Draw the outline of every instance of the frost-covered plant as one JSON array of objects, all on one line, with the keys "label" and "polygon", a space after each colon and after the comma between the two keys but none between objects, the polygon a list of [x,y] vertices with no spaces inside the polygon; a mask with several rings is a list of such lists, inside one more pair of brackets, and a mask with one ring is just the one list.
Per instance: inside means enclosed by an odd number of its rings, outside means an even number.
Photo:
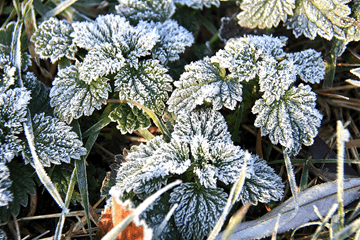
[{"label": "frost-covered plant", "polygon": [[[351,1],[317,0],[319,1],[305,0],[298,1],[292,0],[245,0],[241,2],[240,7],[243,11],[239,13],[237,17],[240,25],[245,27],[256,28],[269,28],[277,26],[282,20],[288,29],[292,29],[295,36],[297,37],[303,34],[308,38],[313,39],[318,35],[326,39],[330,40],[334,37],[337,39],[347,42],[360,40],[360,28],[359,30],[357,19],[350,17],[351,9],[347,4]],[[358,9],[354,8],[355,12]]]},{"label": "frost-covered plant", "polygon": [[[118,94],[120,100],[125,101],[129,106],[127,107],[121,104],[109,114],[112,121],[116,121],[123,133],[130,132],[139,128],[148,128],[150,121],[145,112],[139,113],[139,109],[132,104],[137,104],[157,113],[161,113],[165,106],[164,102],[168,97],[168,93],[172,88],[170,84],[173,80],[167,72],[164,64],[178,59],[180,54],[193,42],[193,37],[186,29],[180,26],[173,20],[167,20],[163,22],[148,22],[141,20],[135,25],[131,25],[125,18],[118,15],[110,15],[100,16],[93,22],[76,22],[72,23],[50,19],[42,23],[32,38],[40,57],[47,58],[43,52],[53,52],[53,59],[62,59],[67,54],[60,51],[54,51],[55,45],[43,45],[44,40],[54,42],[61,38],[63,44],[68,44],[63,50],[73,49],[73,45],[79,50],[84,49],[86,53],[81,62],[77,60],[71,65],[61,68],[54,82],[50,94],[51,99],[50,103],[55,109],[54,114],[61,119],[69,123],[78,118],[91,115],[95,109],[100,109],[112,92]],[[58,33],[51,29],[59,29]],[[129,119],[125,123],[124,118]]]},{"label": "frost-covered plant", "polygon": [[[201,239],[209,234],[225,206],[228,195],[224,190],[223,185],[233,185],[239,177],[244,163],[244,151],[233,143],[224,118],[219,112],[209,109],[201,109],[189,112],[184,110],[179,114],[172,133],[170,142],[166,142],[159,136],[152,139],[145,145],[133,146],[127,157],[128,161],[122,164],[118,172],[116,184],[111,190],[112,195],[119,197],[124,200],[135,194],[138,199],[143,200],[158,190],[164,185],[176,179],[181,179],[185,181],[168,195],[164,195],[149,209],[143,215],[150,226],[156,229],[171,207],[175,204],[179,204],[175,211],[173,220],[169,222],[160,239],[169,239],[177,234],[184,239]],[[251,203],[255,205],[259,202],[267,202],[282,199],[283,187],[280,177],[276,175],[273,169],[267,166],[266,162],[255,155],[251,155],[251,159],[247,161],[245,182],[242,190],[237,198],[244,204]],[[133,196],[131,200],[137,200]]]},{"label": "frost-covered plant", "polygon": [[[28,54],[20,54],[20,50],[16,53],[13,42],[19,41],[16,34],[16,30],[22,32],[18,24],[12,22],[7,25],[6,29],[0,29],[1,49],[1,62],[0,69],[1,73],[0,88],[0,171],[1,175],[0,190],[0,207],[1,218],[7,220],[13,214],[17,215],[20,210],[20,205],[27,206],[27,194],[34,194],[33,181],[30,179],[31,173],[12,160],[21,154],[25,164],[30,163],[35,169],[41,181],[46,184],[47,177],[43,168],[50,166],[50,163],[57,164],[64,162],[69,163],[71,158],[78,159],[87,153],[76,133],[68,126],[52,115],[48,101],[49,90],[30,72],[24,73],[30,63]],[[55,199],[60,203],[61,199]],[[20,58],[20,62],[15,61]]]}]

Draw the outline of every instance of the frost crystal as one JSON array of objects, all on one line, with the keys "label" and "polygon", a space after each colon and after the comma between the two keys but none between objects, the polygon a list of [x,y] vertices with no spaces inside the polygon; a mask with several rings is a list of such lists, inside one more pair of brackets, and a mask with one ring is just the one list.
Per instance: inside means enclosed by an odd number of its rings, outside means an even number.
[{"label": "frost crystal", "polygon": [[131,23],[136,25],[140,20],[147,21],[163,22],[169,19],[175,12],[176,7],[172,0],[154,0],[150,1],[146,0],[119,0],[120,4],[115,7],[118,14],[127,18]]},{"label": "frost crystal", "polygon": [[239,25],[250,28],[254,28],[258,27],[262,29],[266,28],[270,28],[274,26],[277,27],[281,19],[284,23],[287,19],[287,15],[293,15],[293,10],[295,7],[295,0],[245,0],[240,3],[240,8],[244,10],[244,11],[237,15]]},{"label": "frost crystal", "polygon": [[9,178],[10,175],[9,170],[6,165],[2,162],[0,162],[0,207],[7,206],[9,202],[10,202],[13,200],[13,196],[9,189],[12,183],[10,179]]},{"label": "frost crystal", "polygon": [[286,148],[286,151],[290,154],[298,155],[302,144],[309,146],[313,144],[313,138],[317,135],[318,131],[317,129],[321,123],[322,116],[315,107],[316,95],[311,90],[310,86],[305,86],[301,84],[297,87],[292,87],[278,100],[269,103],[264,99],[262,98],[256,101],[252,109],[253,113],[258,115],[255,121],[254,125],[261,128],[261,132],[262,136],[268,135],[272,143],[275,144],[279,143]]},{"label": "frost crystal", "polygon": [[219,110],[224,106],[230,109],[234,110],[237,102],[242,100],[242,86],[238,81],[240,80],[233,78],[231,75],[225,76],[225,70],[215,63],[211,63],[209,57],[204,59],[190,64],[185,67],[186,72],[182,74],[179,81],[173,83],[177,87],[168,101],[170,111],[177,112],[181,110],[185,110],[192,111],[197,105],[201,105],[207,102],[212,103],[215,110]]},{"label": "frost crystal", "polygon": [[12,160],[18,152],[22,150],[21,142],[17,135],[23,131],[22,124],[26,121],[27,107],[30,100],[30,92],[23,88],[16,88],[14,89],[9,89],[4,93],[0,93],[0,162],[8,161],[8,162]]},{"label": "frost crystal", "polygon": [[9,87],[15,83],[15,76],[16,68],[9,65],[8,65],[4,67],[4,72],[0,80],[0,93],[4,93]]},{"label": "frost crystal", "polygon": [[93,81],[89,84],[79,78],[79,68],[81,64],[77,62],[76,64],[60,70],[57,77],[53,82],[53,86],[50,92],[51,101],[50,103],[53,108],[54,106],[54,114],[62,120],[69,123],[74,119],[81,117],[83,115],[87,116],[91,115],[95,108],[100,110],[101,104],[105,104],[108,97],[108,93],[111,89],[110,85],[107,83],[108,79],[104,78],[99,78],[95,81]]},{"label": "frost crystal", "polygon": [[[86,155],[86,149],[82,145],[82,141],[78,139],[78,137],[76,133],[72,131],[72,128],[59,120],[59,119],[47,116],[43,113],[34,115],[32,120],[32,124],[34,132],[35,147],[41,162],[44,167],[50,167],[50,162],[54,164],[61,164],[61,162],[70,163],[70,158],[75,159],[80,159],[80,156]],[[31,154],[29,149],[25,148],[23,152],[23,156],[26,164],[30,162],[32,164],[32,159]]]},{"label": "frost crystal", "polygon": [[31,40],[35,45],[35,51],[39,54],[41,58],[45,59],[50,58],[51,62],[54,63],[58,60],[64,56],[69,59],[75,60],[75,53],[77,49],[70,34],[73,32],[73,28],[70,22],[66,20],[58,20],[55,18],[51,18],[43,22],[32,36]]},{"label": "frost crystal", "polygon": [[220,5],[220,0],[174,0],[174,3],[182,5],[186,5],[189,7],[196,9],[200,9],[202,10],[204,6],[208,8],[210,8],[212,4],[213,5],[217,7],[221,6]]}]

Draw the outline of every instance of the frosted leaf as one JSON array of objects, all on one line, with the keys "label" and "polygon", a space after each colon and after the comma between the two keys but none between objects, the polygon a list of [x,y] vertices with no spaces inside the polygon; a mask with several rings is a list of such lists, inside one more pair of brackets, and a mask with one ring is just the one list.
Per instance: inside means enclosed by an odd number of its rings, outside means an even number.
[{"label": "frosted leaf", "polygon": [[125,103],[121,103],[109,114],[109,118],[114,122],[118,122],[117,128],[120,130],[122,134],[131,133],[136,130],[139,129],[147,129],[151,124],[149,117],[149,116],[136,106],[132,107]]},{"label": "frosted leaf", "polygon": [[159,149],[162,145],[166,143],[159,135],[149,141],[146,145],[142,144],[138,146],[132,146],[131,151],[127,156],[128,161],[123,163],[118,171],[116,180],[116,184],[111,191],[116,194],[117,197],[123,198],[125,194],[135,190],[141,185],[144,180],[144,173],[143,168],[149,164],[153,164],[155,160],[154,156],[157,149]]},{"label": "frosted leaf", "polygon": [[95,21],[89,22],[77,22],[73,24],[74,32],[70,35],[75,39],[73,40],[76,44],[76,45],[87,50],[91,50],[95,46],[100,45],[106,43],[115,43],[116,36],[121,36],[125,29],[131,27],[129,22],[125,18],[118,15],[108,14],[107,15],[96,17]]},{"label": "frosted leaf", "polygon": [[4,93],[9,87],[15,84],[15,77],[16,69],[15,67],[11,67],[11,65],[5,65],[4,68],[2,76],[0,80],[0,93]]},{"label": "frosted leaf", "polygon": [[13,199],[13,195],[10,191],[9,189],[12,183],[9,177],[10,175],[9,170],[5,164],[6,163],[0,162],[0,207],[7,206],[9,202],[11,202]]},{"label": "frosted leaf", "polygon": [[277,38],[265,35],[263,36],[251,36],[239,38],[232,38],[228,40],[223,50],[218,51],[216,55],[211,58],[212,63],[213,62],[219,63],[221,67],[226,68],[230,71],[232,78],[239,78],[238,82],[245,81],[249,81],[255,79],[259,71],[259,64],[264,60],[264,56],[268,61],[270,58],[279,59],[284,58],[286,55],[282,48],[286,45],[286,37]]},{"label": "frosted leaf", "polygon": [[208,8],[210,8],[212,4],[213,5],[217,7],[221,6],[220,5],[220,0],[174,0],[174,3],[182,5],[185,5],[192,8],[196,9],[200,9],[202,10],[204,6]]},{"label": "frosted leaf", "polygon": [[251,159],[250,159],[253,170],[249,177],[247,174],[246,179],[238,200],[242,199],[241,200],[244,205],[249,202],[253,205],[257,205],[258,202],[267,203],[271,201],[277,201],[282,199],[284,191],[284,186],[282,183],[282,179],[276,174],[272,168],[267,165],[266,161],[261,159],[256,155],[251,154]]},{"label": "frosted leaf", "polygon": [[107,83],[108,79],[104,78],[99,78],[95,81],[93,81],[89,84],[80,79],[79,72],[80,63],[77,62],[76,64],[60,70],[57,77],[53,82],[53,86],[50,92],[51,101],[50,102],[51,106],[54,107],[54,114],[62,120],[69,123],[74,119],[78,119],[83,115],[88,116],[92,114],[95,109],[100,109],[102,104],[105,104],[108,97],[108,93],[111,89],[110,85]]},{"label": "frosted leaf", "polygon": [[258,27],[262,29],[267,28],[277,27],[282,19],[284,23],[287,19],[287,15],[293,15],[293,10],[295,7],[295,0],[245,0],[240,3],[240,8],[244,10],[239,14],[237,15],[238,23],[243,27],[254,28]]},{"label": "frosted leaf", "polygon": [[31,41],[35,43],[35,50],[37,54],[39,54],[40,58],[46,59],[50,58],[51,62],[54,63],[58,60],[63,57],[70,59],[75,60],[75,53],[77,50],[75,43],[70,35],[74,30],[70,22],[66,20],[59,20],[55,18],[50,18],[42,23],[31,37]]},{"label": "frosted leaf", "polygon": [[188,47],[192,45],[194,41],[194,37],[188,30],[181,26],[174,20],[169,19],[164,22],[153,22],[149,23],[149,28],[156,29],[160,36],[159,40],[153,49],[152,54],[154,58],[160,60],[164,65],[169,61],[175,61],[179,59],[179,54],[183,53],[186,47]]},{"label": "frosted leaf", "polygon": [[252,112],[257,115],[254,125],[260,128],[262,136],[269,135],[270,140],[274,145],[278,143],[285,147],[286,153],[296,155],[299,153],[302,144],[308,146],[313,144],[313,138],[317,135],[318,131],[317,129],[321,123],[322,116],[315,107],[316,95],[311,90],[310,86],[305,86],[301,84],[297,87],[292,87],[287,91],[285,95],[281,97],[279,101],[275,101],[269,104],[262,98],[256,101],[252,109]]},{"label": "frosted leaf", "polygon": [[239,80],[231,75],[226,76],[225,69],[221,68],[217,63],[211,63],[210,59],[207,56],[205,59],[190,64],[185,67],[186,72],[182,74],[179,81],[175,81],[174,84],[177,87],[168,101],[169,107],[169,111],[176,112],[183,110],[186,111],[192,111],[197,105],[201,105],[205,103],[213,103],[213,110],[220,110],[223,106],[232,110],[234,110],[237,103],[242,101],[242,85],[238,82]]},{"label": "frosted leaf", "polygon": [[121,70],[121,69],[125,64],[125,60],[120,50],[113,45],[109,43],[105,43],[99,46],[96,46],[88,52],[79,68],[80,73],[79,77],[89,85],[92,81],[105,76],[111,73],[112,74],[116,73]]},{"label": "frosted leaf", "polygon": [[291,54],[288,54],[289,58],[294,62],[295,66],[294,70],[296,71],[296,72],[304,82],[309,82],[313,84],[316,83],[320,83],[321,80],[324,79],[325,71],[325,64],[322,58],[321,57],[321,53],[316,51],[312,49],[307,49],[307,50]]},{"label": "frosted leaf", "polygon": [[[75,159],[80,160],[80,157],[86,154],[86,149],[82,146],[83,144],[76,133],[72,131],[72,127],[69,126],[59,120],[59,119],[44,115],[44,113],[39,114],[35,114],[32,119],[32,128],[33,128],[36,151],[39,157],[40,161],[44,167],[50,167],[51,163],[56,164],[61,164],[61,162],[70,163],[71,159]],[[33,163],[31,153],[27,146],[23,152],[23,156],[26,164]]]},{"label": "frosted leaf", "polygon": [[115,7],[116,10],[119,15],[126,17],[129,21],[135,25],[141,20],[148,21],[163,22],[169,19],[174,14],[176,9],[175,5],[172,0],[155,0],[151,1],[139,0],[119,0],[120,4]]},{"label": "frosted leaf", "polygon": [[259,63],[259,74],[258,72],[260,91],[264,92],[263,99],[266,99],[267,104],[269,104],[275,100],[279,100],[281,96],[283,96],[290,86],[292,84],[296,81],[296,67],[291,59],[285,59],[280,62],[268,57],[264,57],[264,61]]},{"label": "frosted leaf", "polygon": [[30,100],[30,92],[23,88],[16,88],[14,89],[9,89],[4,93],[0,93],[0,162],[11,161],[15,156],[22,148],[20,144],[21,142],[17,135],[22,133],[23,129],[22,124],[27,120],[26,116],[27,112],[27,107]]},{"label": "frosted leaf", "polygon": [[195,183],[182,183],[179,187],[175,188],[170,195],[171,197],[169,202],[173,204],[177,203],[179,204],[174,213],[175,224],[183,239],[202,239],[209,234],[215,225],[226,203],[228,195],[220,188],[206,188],[199,186]]},{"label": "frosted leaf", "polygon": [[192,112],[182,111],[178,116],[174,128],[174,132],[172,133],[172,137],[176,137],[182,141],[185,141],[191,143],[193,138],[197,135],[200,135],[207,139],[210,142],[231,142],[231,135],[228,131],[227,125],[225,120],[223,116],[218,112],[210,109],[205,109],[198,112],[194,111]]},{"label": "frosted leaf", "polygon": [[165,106],[164,101],[169,97],[167,92],[172,90],[170,82],[172,82],[172,78],[166,73],[167,69],[161,65],[157,60],[148,59],[140,62],[137,70],[128,65],[124,66],[120,72],[115,77],[115,91],[119,91],[119,96],[120,100],[133,101],[151,109],[157,113],[161,113]]},{"label": "frosted leaf", "polygon": [[351,12],[351,9],[346,4],[349,0],[340,1],[330,0],[320,0],[316,1],[304,0],[299,3],[296,9],[293,17],[289,19],[285,24],[288,29],[293,29],[294,36],[298,37],[302,34],[311,39],[314,39],[318,35],[330,41],[334,37],[338,39],[345,40],[353,37],[349,33],[345,29],[349,27],[353,24],[351,20],[348,16]]}]

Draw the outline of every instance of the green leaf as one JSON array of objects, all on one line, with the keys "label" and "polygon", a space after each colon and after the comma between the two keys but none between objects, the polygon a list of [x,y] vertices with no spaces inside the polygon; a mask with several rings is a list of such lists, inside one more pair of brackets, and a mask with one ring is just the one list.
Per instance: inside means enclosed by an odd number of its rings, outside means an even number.
[{"label": "green leaf", "polygon": [[[308,0],[302,0],[296,8],[293,16],[285,24],[288,29],[293,29],[294,36],[298,37],[302,34],[311,39],[314,39],[318,35],[330,41],[334,37],[341,40],[352,41],[356,32],[352,31],[357,27],[352,27],[356,20],[348,17],[352,10],[345,4],[350,0],[341,1],[325,0],[314,1]],[[347,28],[351,28],[352,30],[348,32]]]},{"label": "green leaf", "polygon": [[204,6],[207,8],[211,8],[211,5],[218,7],[220,6],[220,0],[174,0],[174,3],[181,5],[185,5],[192,8],[196,9],[200,9],[202,10]]},{"label": "green leaf", "polygon": [[[50,167],[50,163],[57,164],[61,164],[61,162],[70,163],[71,159],[76,159],[80,160],[80,157],[86,154],[86,149],[82,146],[83,144],[81,140],[79,140],[77,134],[73,132],[71,127],[60,121],[59,119],[47,116],[43,113],[39,114],[34,114],[32,121],[33,130],[35,141],[36,153],[37,151],[41,164],[45,167]],[[30,151],[27,147],[23,152],[23,156],[26,164],[29,163],[33,163]]]},{"label": "green leaf", "polygon": [[256,101],[252,109],[253,113],[258,115],[255,121],[254,125],[261,128],[261,135],[265,136],[269,134],[269,138],[274,145],[279,143],[286,148],[287,153],[296,155],[299,153],[302,144],[309,146],[313,144],[313,138],[317,135],[318,131],[317,129],[321,123],[322,116],[319,111],[315,108],[316,102],[316,95],[311,90],[311,86],[305,86],[301,83],[298,87],[291,87],[281,98],[270,103],[266,102],[266,100],[262,98]]},{"label": "green leaf", "polygon": [[0,207],[6,207],[8,204],[9,203],[13,201],[13,195],[10,191],[10,189],[12,182],[9,177],[10,175],[9,169],[8,168],[5,164],[5,163],[0,162]]},{"label": "green leaf", "polygon": [[167,102],[169,105],[169,111],[173,112],[177,112],[182,110],[187,111],[193,110],[197,105],[201,105],[205,103],[213,103],[213,110],[219,110],[224,107],[234,110],[237,103],[242,101],[242,85],[240,84],[238,79],[230,75],[226,75],[225,69],[221,68],[217,63],[211,63],[211,59],[207,57],[202,60],[194,62],[184,67],[186,71],[181,76],[179,81],[175,81],[174,84],[177,87]]},{"label": "green leaf", "polygon": [[[11,22],[7,24],[5,29],[0,29],[0,69],[2,69],[6,66],[10,64],[11,64],[10,55],[12,41],[13,31],[14,33],[16,23],[15,22]],[[25,52],[21,54],[21,67],[22,71],[24,71],[32,64],[31,60],[31,56],[27,53]],[[21,41],[21,50],[23,51],[27,48],[27,44],[26,37],[27,36],[23,35],[21,37],[20,35]]]},{"label": "green leaf", "polygon": [[70,35],[74,30],[70,22],[66,20],[58,20],[55,18],[51,18],[48,20],[43,22],[32,36],[31,40],[35,45],[35,51],[39,54],[40,58],[46,59],[50,58],[51,62],[54,63],[61,58],[65,57],[69,59],[75,60],[75,53],[77,50],[76,46],[73,41],[72,37]]},{"label": "green leaf", "polygon": [[[67,168],[62,165],[63,166],[53,166],[49,173],[49,176],[54,184],[57,190],[60,194],[64,200],[67,193],[71,178],[72,172],[72,170]],[[75,204],[81,200],[80,194],[76,191],[74,191],[72,195],[71,197],[70,195],[71,201],[74,205]]]},{"label": "green leaf", "polygon": [[151,123],[148,115],[142,111],[142,110],[135,106],[134,107],[130,107],[127,103],[120,103],[109,115],[111,121],[116,122],[118,123],[117,127],[121,132],[122,134],[131,133],[136,130],[140,128],[141,129],[146,129],[150,127]]},{"label": "green leaf", "polygon": [[172,90],[171,84],[172,78],[167,73],[167,69],[164,67],[156,60],[149,59],[139,62],[138,68],[136,69],[127,64],[115,77],[115,91],[119,91],[119,96],[120,100],[132,101],[140,104],[152,110],[156,113],[160,114],[165,107],[164,101],[169,97],[167,92]]},{"label": "green leaf", "polygon": [[142,0],[120,0],[118,5],[115,8],[118,14],[125,17],[135,26],[140,20],[146,21],[163,22],[169,19],[174,13],[176,8],[174,3],[170,0],[154,0],[150,1]]},{"label": "green leaf", "polygon": [[262,29],[267,28],[277,27],[282,19],[284,23],[287,19],[287,15],[293,15],[293,10],[295,7],[295,0],[245,0],[240,3],[240,8],[244,10],[239,14],[237,15],[238,23],[243,27],[254,28],[258,27]]},{"label": "green leaf", "polygon": [[225,207],[228,195],[220,188],[205,188],[194,183],[182,183],[179,187],[175,188],[170,195],[171,197],[169,202],[173,204],[178,203],[179,205],[176,209],[174,215],[175,224],[183,239],[202,239],[209,234],[219,218],[224,207]]},{"label": "green leaf", "polygon": [[88,84],[80,78],[78,70],[81,64],[78,61],[76,64],[60,70],[57,77],[53,82],[53,86],[50,92],[51,101],[50,102],[51,106],[54,107],[54,115],[58,117],[69,124],[74,119],[78,119],[83,115],[88,116],[92,114],[95,109],[101,109],[101,105],[106,103],[108,96],[108,92],[110,92],[111,88],[106,78],[99,78]]},{"label": "green leaf", "polygon": [[12,182],[11,186],[9,189],[13,196],[13,201],[9,204],[9,208],[5,207],[0,207],[0,218],[6,221],[11,217],[11,214],[18,215],[20,211],[20,205],[26,207],[28,203],[28,194],[35,194],[34,184],[35,184],[32,178],[34,172],[29,172],[29,170],[21,164],[14,161],[7,164],[10,172],[10,179]]}]

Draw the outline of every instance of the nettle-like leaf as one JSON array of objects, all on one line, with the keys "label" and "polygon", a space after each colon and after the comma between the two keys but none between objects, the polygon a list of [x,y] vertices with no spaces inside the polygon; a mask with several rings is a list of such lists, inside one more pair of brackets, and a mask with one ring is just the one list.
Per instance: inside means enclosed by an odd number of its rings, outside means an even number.
[{"label": "nettle-like leaf", "polygon": [[250,203],[256,206],[260,202],[265,203],[277,199],[281,199],[283,195],[284,191],[281,177],[275,174],[274,169],[273,169],[267,165],[265,160],[261,159],[257,155],[251,154],[250,160],[252,163],[253,170],[249,176],[246,176],[246,179],[238,200],[242,199],[241,200],[243,204]]},{"label": "nettle-like leaf", "polygon": [[75,60],[75,52],[78,50],[70,35],[74,30],[70,22],[66,20],[59,20],[55,18],[50,18],[42,23],[31,37],[31,41],[35,43],[35,51],[39,54],[40,58],[46,59],[50,58],[51,62],[54,63],[58,60],[63,57],[70,59]]},{"label": "nettle-like leaf", "polygon": [[60,70],[57,76],[53,82],[53,86],[50,92],[51,101],[50,102],[51,106],[54,107],[54,114],[62,120],[69,123],[74,119],[80,118],[83,115],[88,116],[92,114],[95,109],[100,109],[102,104],[105,104],[108,97],[108,93],[111,89],[107,78],[99,78],[95,81],[91,81],[89,84],[79,78],[79,69],[81,63],[77,62],[76,64]]},{"label": "nettle-like leaf", "polygon": [[122,134],[131,133],[136,130],[139,129],[147,129],[151,124],[150,120],[148,115],[136,106],[132,107],[125,103],[120,103],[109,115],[111,121],[116,122],[118,123],[117,127],[121,132]]},{"label": "nettle-like leaf", "polygon": [[234,110],[237,103],[242,101],[242,86],[239,82],[238,78],[235,78],[231,75],[226,75],[225,69],[220,67],[218,63],[211,63],[210,58],[207,57],[202,60],[196,61],[185,67],[186,72],[182,74],[179,81],[175,81],[174,84],[177,87],[171,96],[167,103],[169,104],[169,111],[176,112],[183,110],[192,111],[197,105],[201,105],[205,103],[213,103],[213,110],[219,110],[224,106],[230,109]]},{"label": "nettle-like leaf", "polygon": [[188,47],[192,45],[194,41],[194,37],[188,30],[181,26],[174,20],[169,19],[164,22],[150,22],[148,25],[150,29],[156,29],[159,36],[159,40],[153,49],[152,54],[154,58],[160,60],[164,64],[169,62],[178,60],[180,58],[179,55],[184,52],[186,47]]},{"label": "nettle-like leaf", "polygon": [[173,0],[175,4],[185,5],[192,8],[196,9],[200,9],[202,10],[204,6],[208,8],[210,8],[212,4],[213,5],[217,7],[221,6],[220,5],[220,0]]},{"label": "nettle-like leaf", "polygon": [[[6,28],[1,28],[0,31],[0,69],[2,69],[9,65],[11,65],[10,56],[11,47],[12,39],[13,32],[16,24],[15,22],[11,22],[6,25]],[[32,63],[30,54],[26,53],[27,52],[22,52],[21,57],[21,63],[22,71],[26,71],[26,70]],[[21,49],[24,50],[27,48],[27,40],[25,35],[22,35],[21,38]]]},{"label": "nettle-like leaf", "polygon": [[8,162],[12,160],[18,152],[22,150],[21,141],[18,136],[23,130],[22,124],[26,121],[27,107],[30,100],[30,92],[23,88],[16,88],[14,89],[9,89],[4,93],[0,93],[0,162],[8,161]]},{"label": "nettle-like leaf", "polygon": [[296,72],[304,82],[309,82],[313,84],[318,83],[323,79],[324,79],[325,71],[325,66],[324,62],[321,57],[321,53],[316,51],[312,49],[307,49],[307,50],[296,53],[290,54],[288,54],[289,58],[293,61],[295,65],[294,69]]},{"label": "nettle-like leaf", "polygon": [[277,27],[281,19],[284,23],[287,19],[287,15],[293,15],[293,10],[295,7],[295,0],[245,0],[241,2],[240,7],[243,11],[237,15],[238,22],[241,26],[250,28],[254,28],[258,27],[262,29],[266,28],[270,28],[274,26]]},{"label": "nettle-like leaf", "polygon": [[0,207],[7,206],[10,201],[11,203],[13,199],[13,195],[9,190],[9,189],[12,183],[10,179],[9,178],[10,175],[9,170],[5,164],[6,163],[0,162]]},{"label": "nettle-like leaf", "polygon": [[15,78],[16,68],[11,66],[12,65],[6,65],[4,68],[2,76],[0,80],[0,93],[4,93],[9,87],[15,84]]},{"label": "nettle-like leaf", "polygon": [[119,91],[119,96],[120,100],[134,101],[152,110],[157,113],[161,113],[165,106],[164,101],[169,97],[167,92],[172,90],[171,84],[172,80],[171,76],[167,74],[167,69],[156,60],[149,59],[140,61],[137,70],[129,65],[124,66],[120,72],[115,77],[115,91]]},{"label": "nettle-like leaf", "polygon": [[264,99],[262,98],[256,101],[252,109],[253,113],[258,115],[255,121],[254,125],[261,128],[261,132],[262,136],[268,135],[272,143],[275,144],[279,143],[286,148],[286,151],[290,154],[298,154],[303,144],[308,146],[313,144],[313,138],[317,135],[318,131],[317,129],[321,123],[322,116],[319,111],[315,108],[316,102],[316,95],[311,90],[311,86],[306,86],[301,83],[298,87],[292,87],[278,100],[269,103]]},{"label": "nettle-like leaf", "polygon": [[[71,159],[80,159],[80,156],[86,155],[86,149],[82,145],[82,141],[78,139],[78,137],[76,133],[72,131],[72,128],[59,120],[59,119],[48,116],[46,117],[44,113],[33,115],[32,121],[36,151],[37,151],[40,161],[44,167],[50,167],[50,163],[57,164],[61,164],[61,162],[70,163]],[[23,156],[26,164],[29,163],[33,163],[31,154],[29,149],[25,148],[23,152]]]},{"label": "nettle-like leaf", "polygon": [[175,224],[183,239],[202,239],[207,236],[215,225],[226,203],[228,195],[220,188],[207,188],[200,186],[195,183],[185,183],[175,189],[170,195],[171,197],[169,202],[174,204],[177,203],[180,205],[176,208],[174,215]]},{"label": "nettle-like leaf", "polygon": [[6,221],[11,218],[11,214],[18,215],[20,211],[20,205],[26,207],[28,203],[28,194],[35,194],[35,190],[34,187],[35,183],[32,177],[34,172],[30,172],[26,167],[19,163],[13,161],[9,163],[8,162],[7,166],[10,172],[10,176],[9,177],[12,183],[9,189],[13,196],[13,201],[9,203],[9,207],[6,206],[0,207],[0,219]]},{"label": "nettle-like leaf", "polygon": [[139,21],[143,20],[144,21],[148,21],[163,22],[169,19],[175,12],[176,8],[174,2],[171,0],[155,0],[151,1],[143,0],[119,0],[120,4],[115,7],[118,14],[127,18],[132,24],[136,25]]},{"label": "nettle-like leaf", "polygon": [[355,20],[348,17],[351,12],[351,10],[346,4],[351,1],[347,0],[343,1],[325,0],[314,1],[308,0],[299,1],[299,5],[297,6],[293,16],[285,24],[288,29],[293,29],[294,36],[298,37],[302,34],[311,39],[313,39],[318,35],[330,41],[334,37],[338,39],[350,41],[354,38],[353,34],[357,35],[356,30],[353,26]]}]

